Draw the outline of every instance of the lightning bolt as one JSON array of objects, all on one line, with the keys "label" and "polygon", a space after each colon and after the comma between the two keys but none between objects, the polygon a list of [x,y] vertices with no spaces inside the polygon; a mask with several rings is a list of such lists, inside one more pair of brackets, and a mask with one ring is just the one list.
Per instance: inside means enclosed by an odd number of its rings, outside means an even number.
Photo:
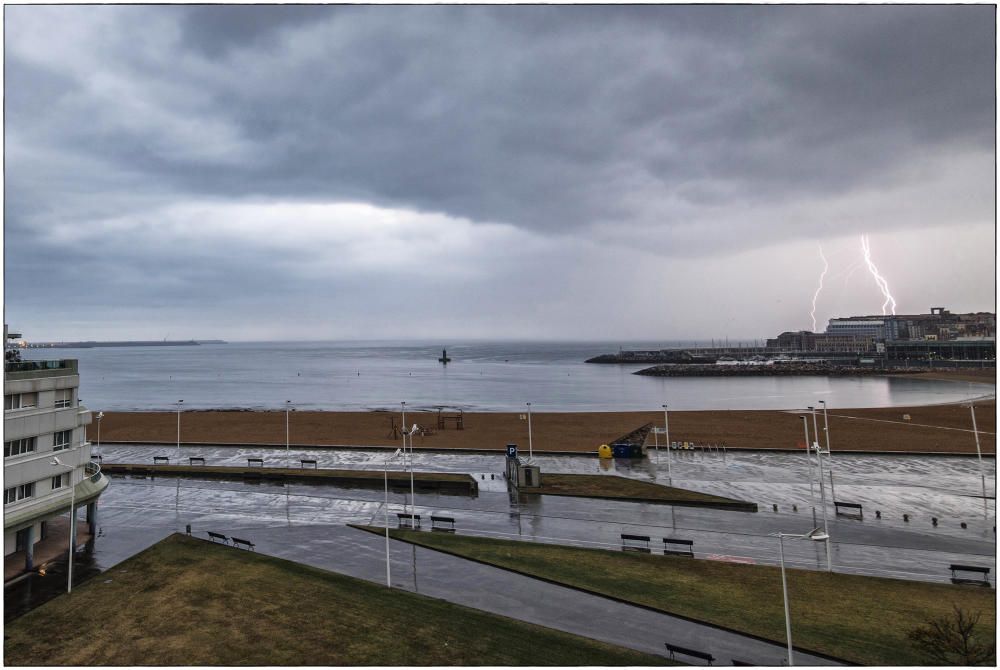
[{"label": "lightning bolt", "polygon": [[824,264],[824,268],[819,278],[819,284],[814,294],[812,301],[812,309],[811,313],[812,325],[812,332],[816,332],[817,324],[815,315],[816,311],[816,303],[819,295],[823,288],[824,277],[827,273],[829,266],[821,245],[819,245],[820,256]]},{"label": "lightning bolt", "polygon": [[882,306],[882,314],[886,315],[886,307],[891,304],[891,312],[895,316],[896,302],[889,290],[887,281],[881,276],[871,258],[870,246],[868,236],[863,234],[861,237],[862,250],[865,262],[869,270],[886,299]]}]

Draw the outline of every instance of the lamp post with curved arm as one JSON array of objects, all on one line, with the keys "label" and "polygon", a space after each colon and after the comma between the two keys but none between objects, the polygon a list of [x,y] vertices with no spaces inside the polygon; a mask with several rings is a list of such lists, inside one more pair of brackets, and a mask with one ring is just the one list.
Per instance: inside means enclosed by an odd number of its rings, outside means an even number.
[{"label": "lamp post with curved arm", "polygon": [[74,475],[75,467],[62,463],[58,457],[53,457],[49,464],[55,467],[65,468],[68,472],[69,476],[69,484],[71,491],[70,520],[68,570],[67,593],[71,593],[72,589],[73,562],[75,551],[76,527],[75,492]]}]

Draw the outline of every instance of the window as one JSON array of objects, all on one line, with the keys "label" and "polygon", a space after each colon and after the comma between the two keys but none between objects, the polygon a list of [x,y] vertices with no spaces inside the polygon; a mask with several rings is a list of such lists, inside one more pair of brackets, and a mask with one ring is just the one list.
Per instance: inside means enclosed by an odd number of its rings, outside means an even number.
[{"label": "window", "polygon": [[4,505],[9,504],[24,499],[32,497],[34,492],[34,484],[33,482],[9,488],[4,490]]},{"label": "window", "polygon": [[57,451],[69,448],[72,436],[72,429],[53,433],[53,451]]},{"label": "window", "polygon": [[12,410],[28,408],[32,408],[37,406],[37,393],[36,392],[26,393],[5,395],[5,410]]},{"label": "window", "polygon": [[5,458],[35,451],[36,437],[29,437],[5,442],[4,455]]},{"label": "window", "polygon": [[73,389],[57,389],[55,392],[55,399],[54,408],[67,408],[72,406]]},{"label": "window", "polygon": [[65,475],[62,474],[52,477],[51,482],[51,488],[54,490],[64,487],[64,476]]}]

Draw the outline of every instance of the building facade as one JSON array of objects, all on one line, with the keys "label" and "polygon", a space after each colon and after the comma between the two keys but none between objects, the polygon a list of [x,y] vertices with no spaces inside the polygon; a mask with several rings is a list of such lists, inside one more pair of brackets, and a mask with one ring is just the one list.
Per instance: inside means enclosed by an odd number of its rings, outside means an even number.
[{"label": "building facade", "polygon": [[[91,413],[78,402],[79,377],[76,360],[22,361],[16,351],[5,351],[4,408],[4,556],[20,551],[25,552],[25,568],[33,569],[33,545],[46,537],[48,521],[69,511],[72,500],[75,510],[86,506],[91,529],[96,519],[96,501],[109,484],[97,464],[91,462],[91,446],[86,437],[86,427],[91,421]],[[5,345],[9,338],[8,333],[5,325]]]}]

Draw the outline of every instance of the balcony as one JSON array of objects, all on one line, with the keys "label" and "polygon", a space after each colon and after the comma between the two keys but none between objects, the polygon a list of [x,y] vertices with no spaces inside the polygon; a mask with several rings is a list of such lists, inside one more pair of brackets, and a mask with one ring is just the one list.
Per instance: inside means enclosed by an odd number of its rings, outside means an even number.
[{"label": "balcony", "polygon": [[51,377],[73,375],[78,374],[78,361],[74,359],[62,359],[58,360],[42,360],[5,362],[5,371],[8,380],[17,380],[44,377]]}]

